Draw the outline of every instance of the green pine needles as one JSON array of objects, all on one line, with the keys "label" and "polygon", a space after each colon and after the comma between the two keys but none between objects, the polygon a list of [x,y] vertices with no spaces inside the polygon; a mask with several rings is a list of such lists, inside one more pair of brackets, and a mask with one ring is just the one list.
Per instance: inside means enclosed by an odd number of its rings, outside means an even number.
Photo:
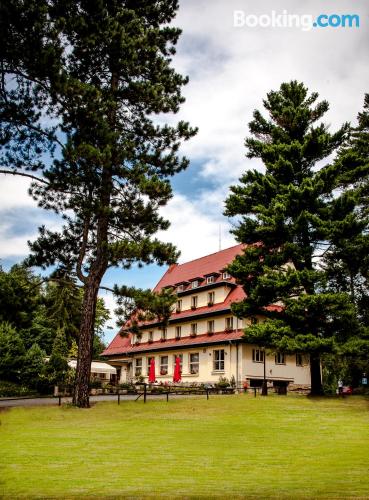
[{"label": "green pine needles", "polygon": [[[312,394],[320,394],[322,390],[320,363],[321,353],[334,351],[361,330],[353,303],[347,290],[343,288],[334,290],[329,286],[326,270],[323,264],[325,256],[332,250],[338,234],[349,236],[350,228],[356,220],[360,194],[352,183],[354,179],[349,172],[358,169],[348,162],[343,170],[331,157],[348,140],[350,129],[346,123],[337,132],[330,132],[327,125],[320,121],[328,109],[327,101],[318,102],[318,93],[310,93],[301,82],[282,83],[280,90],[269,92],[263,103],[268,117],[256,110],[249,126],[251,135],[245,142],[248,158],[261,158],[265,171],[249,170],[244,173],[238,185],[231,187],[231,193],[226,202],[225,215],[238,218],[234,233],[238,241],[248,244],[245,250],[229,267],[229,271],[243,286],[248,299],[233,305],[233,312],[240,317],[263,315],[267,320],[245,329],[245,340],[278,351],[289,353],[309,353],[310,359]],[[368,220],[364,218],[359,230],[361,234],[368,225]],[[270,304],[278,304],[280,308],[269,308]],[[343,186],[343,175],[347,177]]]}]

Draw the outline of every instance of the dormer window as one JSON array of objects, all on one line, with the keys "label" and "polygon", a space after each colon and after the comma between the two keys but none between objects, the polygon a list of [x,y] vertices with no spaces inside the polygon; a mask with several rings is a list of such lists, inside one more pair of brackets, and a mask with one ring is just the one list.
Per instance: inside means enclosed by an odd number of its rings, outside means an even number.
[{"label": "dormer window", "polygon": [[199,282],[198,280],[194,280],[193,282],[192,280],[191,287],[192,289],[197,288],[199,286]]},{"label": "dormer window", "polygon": [[213,275],[212,276],[208,276],[206,279],[206,283],[209,284],[215,283],[214,282],[215,279]]},{"label": "dormer window", "polygon": [[224,280],[232,278],[231,277],[231,275],[227,272],[226,271],[222,273],[222,277]]},{"label": "dormer window", "polygon": [[184,285],[182,284],[180,285],[178,285],[176,289],[177,293],[182,292],[184,289]]}]

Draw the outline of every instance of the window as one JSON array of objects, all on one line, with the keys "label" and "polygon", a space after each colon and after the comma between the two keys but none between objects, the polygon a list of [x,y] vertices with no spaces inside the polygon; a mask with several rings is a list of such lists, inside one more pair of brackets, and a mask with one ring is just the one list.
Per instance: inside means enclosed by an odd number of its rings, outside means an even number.
[{"label": "window", "polygon": [[182,374],[183,369],[182,371],[183,361],[183,354],[175,354],[173,357],[173,372],[174,370],[176,359],[177,357],[180,358],[180,369]]},{"label": "window", "polygon": [[147,360],[147,375],[149,375],[150,368],[151,362],[151,360],[155,360],[155,358],[153,357],[148,357]]},{"label": "window", "polygon": [[209,284],[214,283],[214,276],[208,276],[206,279],[206,283]]},{"label": "window", "polygon": [[182,300],[178,300],[176,306],[176,312],[181,312],[182,308]]},{"label": "window", "polygon": [[192,280],[191,287],[192,289],[197,288],[199,286],[199,282],[198,280],[194,280],[193,282]]},{"label": "window", "polygon": [[181,338],[181,326],[176,326],[175,331],[175,336],[177,339]]},{"label": "window", "polygon": [[180,285],[178,285],[176,289],[177,293],[182,292],[184,289],[184,285],[182,284]]},{"label": "window", "polygon": [[301,353],[296,353],[296,366],[302,366],[304,365],[304,361],[303,356]]},{"label": "window", "polygon": [[135,376],[139,376],[142,375],[142,358],[136,358],[135,361]]},{"label": "window", "polygon": [[191,297],[191,307],[192,309],[196,309],[197,308],[198,300],[198,296],[195,296]]},{"label": "window", "polygon": [[264,362],[264,358],[265,354],[264,350],[258,349],[253,349],[252,352],[252,356],[253,362],[257,362],[262,363]]},{"label": "window", "polygon": [[208,333],[214,333],[215,329],[215,324],[214,320],[211,320],[207,322],[207,329]]},{"label": "window", "polygon": [[258,319],[256,317],[252,317],[250,318],[251,324],[252,325],[256,325],[258,323]]},{"label": "window", "polygon": [[167,336],[167,328],[162,328],[162,332],[161,337],[162,340],[166,340]]},{"label": "window", "polygon": [[164,375],[168,374],[168,356],[161,356],[160,359],[160,375]]},{"label": "window", "polygon": [[285,361],[285,355],[282,353],[277,353],[275,357],[275,364],[286,364]]},{"label": "window", "polygon": [[215,293],[213,292],[209,292],[208,295],[208,305],[213,305],[214,303],[215,297]]},{"label": "window", "polygon": [[191,326],[191,335],[194,336],[197,334],[197,323],[192,323]]},{"label": "window", "polygon": [[189,355],[189,368],[190,374],[198,374],[199,372],[199,353],[193,353]]},{"label": "window", "polygon": [[153,331],[149,331],[148,336],[148,340],[149,342],[153,342]]},{"label": "window", "polygon": [[229,273],[227,272],[223,272],[222,274],[222,278],[225,279],[230,279],[231,277]]},{"label": "window", "polygon": [[233,330],[233,317],[227,317],[225,320],[225,327],[226,331],[230,331]]},{"label": "window", "polygon": [[214,352],[213,361],[213,365],[214,371],[224,371],[224,350],[216,350],[212,352]]}]

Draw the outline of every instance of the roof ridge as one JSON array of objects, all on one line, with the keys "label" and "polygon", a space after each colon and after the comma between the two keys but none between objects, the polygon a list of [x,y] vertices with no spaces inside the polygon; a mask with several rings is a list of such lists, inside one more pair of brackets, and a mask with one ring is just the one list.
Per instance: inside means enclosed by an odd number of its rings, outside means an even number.
[{"label": "roof ridge", "polygon": [[228,247],[224,249],[213,252],[204,256],[200,257],[184,262],[181,264],[177,264],[177,266],[182,266],[180,265],[188,264],[194,262],[198,260],[204,259],[213,255],[226,251],[239,246],[243,246],[244,245],[243,243],[239,243],[230,247]]}]

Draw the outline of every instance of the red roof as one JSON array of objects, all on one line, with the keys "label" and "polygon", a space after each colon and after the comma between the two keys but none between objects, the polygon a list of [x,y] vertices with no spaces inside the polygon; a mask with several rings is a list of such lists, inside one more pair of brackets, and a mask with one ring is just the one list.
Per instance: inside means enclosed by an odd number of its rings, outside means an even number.
[{"label": "red roof", "polygon": [[[138,352],[160,350],[171,349],[177,347],[190,347],[205,344],[210,344],[223,342],[227,342],[231,340],[238,340],[242,338],[244,334],[242,328],[241,330],[229,332],[219,332],[212,335],[205,334],[194,337],[184,337],[177,340],[175,339],[168,339],[163,342],[161,341],[157,341],[150,343],[141,343],[138,345],[132,345],[130,342],[130,338],[122,338],[118,333],[117,335],[109,346],[102,354],[111,356],[120,354],[124,355],[129,354],[133,354]],[[120,342],[118,337],[120,337],[121,342]]]},{"label": "red roof", "polygon": [[[169,267],[169,268],[154,289],[156,291],[160,291],[163,287],[172,286],[181,282],[189,282],[191,279],[203,277],[220,271],[233,261],[236,256],[242,253],[243,244],[241,244],[215,253],[180,265],[176,264]],[[102,355],[108,356],[129,353],[159,349],[163,349],[178,346],[188,346],[197,345],[203,343],[212,343],[243,338],[243,331],[242,331],[227,333],[223,332],[214,334],[213,336],[203,335],[199,335],[195,337],[185,337],[179,340],[169,339],[164,342],[159,341],[151,343],[141,343],[137,346],[131,344],[131,337],[122,337],[119,332]],[[194,310],[186,310],[178,313],[174,312],[170,318],[170,322],[174,320],[184,320],[187,318],[195,318],[205,313],[213,313],[223,311],[230,311],[232,303],[245,299],[245,293],[240,285],[235,285],[235,280],[232,278],[226,281],[232,283],[232,287],[224,301],[213,305],[201,307]],[[280,306],[272,305],[265,309],[274,310],[281,309]],[[201,287],[195,290],[201,291]]]},{"label": "red roof", "polygon": [[195,278],[204,277],[212,273],[218,272],[223,269],[234,260],[236,256],[242,253],[242,249],[245,245],[239,244],[237,245],[217,252],[182,264],[175,264],[169,267],[168,269],[154,289],[154,291],[160,291],[163,287],[172,286],[179,283],[188,281]]}]

